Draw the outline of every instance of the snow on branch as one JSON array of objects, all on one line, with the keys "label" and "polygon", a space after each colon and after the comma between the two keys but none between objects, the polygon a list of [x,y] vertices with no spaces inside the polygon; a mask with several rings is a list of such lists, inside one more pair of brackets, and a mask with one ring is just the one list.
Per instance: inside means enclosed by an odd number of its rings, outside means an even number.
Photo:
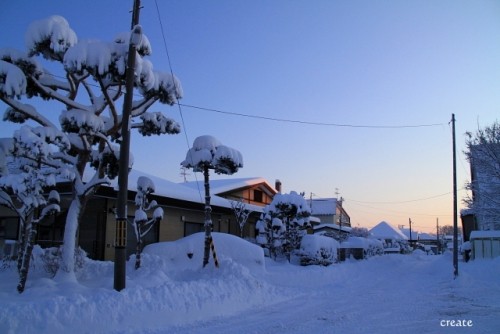
[{"label": "snow on branch", "polygon": [[196,172],[202,172],[206,166],[219,174],[233,174],[238,171],[239,168],[243,167],[243,161],[242,154],[237,150],[223,145],[215,138],[209,135],[205,135],[196,138],[191,149],[188,150],[185,160],[181,162],[182,167],[191,168]]},{"label": "snow on branch", "polygon": [[134,124],[133,127],[139,129],[139,133],[145,136],[165,134],[176,134],[180,133],[180,126],[177,122],[170,118],[165,117],[161,112],[154,112],[150,113],[146,112],[140,116],[141,120],[143,121],[142,124]]},{"label": "snow on branch", "polygon": [[59,60],[69,47],[77,43],[77,37],[75,32],[70,27],[66,19],[60,16],[55,15],[48,18],[36,21],[29,26],[25,36],[25,42],[31,56],[41,54],[48,59]]},{"label": "snow on branch", "polygon": [[[140,41],[134,43],[136,47],[137,52],[142,56],[151,55],[152,53],[152,48],[148,38],[142,31],[142,28],[140,34],[141,36]],[[124,45],[127,50],[131,39],[131,35],[137,26],[132,31],[124,32],[117,35],[114,40],[115,43]]]},{"label": "snow on branch", "polygon": [[[85,70],[95,75],[105,75],[110,71],[110,67],[115,59],[114,58],[112,47],[109,43],[95,40],[85,40],[79,42],[67,50],[64,56],[64,62],[65,69],[73,73],[83,74]],[[123,72],[119,74],[123,75]]]},{"label": "snow on branch", "polygon": [[61,124],[62,129],[67,132],[73,133],[92,134],[98,133],[104,131],[104,122],[102,118],[90,111],[85,110],[73,109],[68,110],[64,110],[61,114],[59,120]]},{"label": "snow on branch", "polygon": [[0,94],[4,94],[9,97],[16,97],[20,98],[20,96],[26,94],[27,79],[23,72],[16,66],[12,64],[2,60],[0,60]]}]

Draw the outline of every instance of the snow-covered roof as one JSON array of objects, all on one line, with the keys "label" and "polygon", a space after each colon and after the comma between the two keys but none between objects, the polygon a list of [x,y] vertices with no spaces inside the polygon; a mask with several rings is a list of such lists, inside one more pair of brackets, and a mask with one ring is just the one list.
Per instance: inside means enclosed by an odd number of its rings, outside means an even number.
[{"label": "snow-covered roof", "polygon": [[[313,230],[317,231],[320,230],[331,229],[335,231],[338,231],[339,229],[339,225],[337,224],[327,223],[323,223],[321,224],[315,225],[313,226]],[[342,226],[341,229],[342,231],[351,233],[350,232],[352,231],[352,228],[347,226]]]},{"label": "snow-covered roof", "polygon": [[335,198],[323,198],[319,199],[313,199],[312,202],[312,206],[311,204],[311,200],[307,200],[307,202],[310,206],[313,214],[318,215],[334,215],[336,212],[336,207],[337,199]]},{"label": "snow-covered roof", "polygon": [[374,227],[369,231],[375,238],[386,239],[404,240],[408,240],[408,237],[392,226],[388,223],[384,221],[383,221]]},{"label": "snow-covered roof", "polygon": [[427,233],[419,233],[418,235],[418,239],[421,240],[436,240],[436,235]]},{"label": "snow-covered roof", "polygon": [[406,239],[416,240],[420,238],[421,240],[419,232],[415,231],[416,230],[411,230],[408,228],[404,228],[400,227],[399,230],[402,233],[408,238]]},{"label": "snow-covered roof", "polygon": [[486,230],[482,231],[472,231],[470,235],[470,240],[475,239],[494,238],[500,238],[500,230]]},{"label": "snow-covered roof", "polygon": [[[251,177],[247,178],[234,178],[220,179],[210,180],[210,190],[211,194],[220,194],[236,190],[242,188],[248,187],[261,184],[265,184],[268,188],[272,189],[276,194],[277,192],[274,187],[269,184],[265,178],[259,177]],[[204,189],[203,180],[194,181],[181,183],[184,186],[195,190],[200,189]]]},{"label": "snow-covered roof", "polygon": [[[204,188],[202,183],[200,190],[187,186],[183,183],[175,183],[156,176],[152,175],[133,169],[129,172],[128,185],[129,190],[134,191],[137,189],[137,182],[140,176],[147,176],[155,184],[155,190],[154,195],[165,197],[197,203],[204,203],[205,200],[204,195]],[[221,207],[231,208],[230,201],[224,198],[214,195],[216,196],[211,196],[211,204]],[[262,207],[253,205],[247,204],[248,208],[253,211],[262,212]],[[118,191],[118,177],[111,181],[111,187]],[[210,181],[210,185],[212,186],[212,181]]]}]

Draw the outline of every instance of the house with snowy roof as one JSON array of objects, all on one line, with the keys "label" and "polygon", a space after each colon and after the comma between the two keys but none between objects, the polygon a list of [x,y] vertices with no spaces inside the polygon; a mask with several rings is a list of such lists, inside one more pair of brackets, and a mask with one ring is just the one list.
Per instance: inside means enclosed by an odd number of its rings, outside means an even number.
[{"label": "house with snowy roof", "polygon": [[351,227],[350,217],[342,205],[342,200],[338,200],[337,198],[321,198],[317,199],[310,199],[306,201],[310,205],[312,216],[318,218],[315,220],[311,220],[313,234],[319,234],[330,235],[335,237],[341,239],[350,234],[352,228]]},{"label": "house with snowy roof", "polygon": [[388,223],[384,221],[382,221],[373,228],[369,230],[371,237],[379,240],[383,242],[384,246],[384,251],[387,253],[398,253],[402,252],[407,248],[408,238],[406,235]]},{"label": "house with snowy roof", "polygon": [[[129,174],[128,209],[128,217],[132,221],[136,208],[134,202],[139,176],[146,176],[155,184],[155,190],[150,199],[155,200],[164,212],[163,218],[145,237],[145,244],[161,241],[172,241],[204,230],[204,182],[176,183],[132,169]],[[255,178],[210,180],[213,231],[240,235],[240,228],[231,205],[232,200],[244,201],[247,209],[251,212],[243,232],[244,238],[255,238],[255,224],[262,212],[263,207],[271,202],[273,197],[278,191],[263,178]],[[116,224],[115,214],[118,189],[117,178],[111,184],[101,186],[88,201],[79,226],[77,241],[79,246],[86,251],[90,258],[98,260],[114,260],[114,248]],[[36,243],[44,247],[58,246],[62,244],[67,211],[70,201],[71,187],[67,184],[59,183],[58,187],[61,197],[61,212],[39,223]],[[11,211],[4,207],[0,207],[0,240],[17,240],[18,235],[19,218]],[[127,255],[133,254],[136,246],[135,236],[131,224],[128,224],[127,239]]]}]

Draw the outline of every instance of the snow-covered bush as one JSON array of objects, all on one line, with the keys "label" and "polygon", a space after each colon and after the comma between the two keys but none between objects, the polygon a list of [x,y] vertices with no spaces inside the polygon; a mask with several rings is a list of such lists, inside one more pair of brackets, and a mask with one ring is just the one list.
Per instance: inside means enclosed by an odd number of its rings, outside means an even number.
[{"label": "snow-covered bush", "polygon": [[357,259],[365,259],[372,256],[378,255],[382,255],[384,252],[384,248],[383,244],[380,240],[369,238],[351,236],[341,243],[340,248],[343,249],[344,255],[346,258],[351,256]]},{"label": "snow-covered bush", "polygon": [[380,240],[372,238],[367,238],[368,246],[367,255],[370,256],[383,255],[384,253],[384,249],[383,244]]},{"label": "snow-covered bush", "polygon": [[[163,219],[164,212],[162,208],[158,206],[157,202],[154,200],[150,201],[148,197],[151,194],[155,191],[155,186],[153,182],[150,178],[143,176],[139,176],[137,183],[137,191],[135,199],[135,203],[137,207],[132,225],[136,239],[135,270],[141,267],[141,255],[143,248],[143,239],[151,230],[155,224]],[[146,211],[153,211],[153,218],[148,218]]]},{"label": "snow-covered bush", "polygon": [[300,258],[300,265],[320,265],[327,266],[333,264],[337,259],[337,255],[339,244],[335,239],[329,237],[318,235],[304,235],[301,241],[300,248],[293,253]]},{"label": "snow-covered bush", "polygon": [[[61,247],[53,247],[49,248],[41,249],[35,252],[39,257],[45,271],[50,274],[51,277],[54,277],[59,269],[61,261],[61,256],[62,252]],[[75,272],[81,271],[84,267],[87,256],[86,252],[82,249],[79,246],[75,251],[74,259],[75,263]]]},{"label": "snow-covered bush", "polygon": [[311,214],[310,208],[303,196],[294,191],[287,194],[280,193],[275,195],[272,202],[264,208],[263,213],[257,225],[259,232],[258,242],[264,247],[268,248],[271,254],[275,257],[279,253],[283,253],[290,261],[290,256],[293,251],[299,248],[302,237],[305,233],[306,228],[309,226],[309,218]]}]

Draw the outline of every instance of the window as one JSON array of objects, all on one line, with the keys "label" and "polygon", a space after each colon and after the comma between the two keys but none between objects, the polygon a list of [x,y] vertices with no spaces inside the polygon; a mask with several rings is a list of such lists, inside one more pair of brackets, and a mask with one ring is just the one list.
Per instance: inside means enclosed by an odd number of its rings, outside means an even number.
[{"label": "window", "polygon": [[263,192],[259,190],[254,190],[253,192],[254,196],[252,197],[254,197],[254,201],[257,202],[258,202],[262,203],[263,201]]},{"label": "window", "polygon": [[4,218],[0,218],[0,238],[3,239],[8,239],[17,240],[18,238],[19,219],[16,217],[2,217]]}]

